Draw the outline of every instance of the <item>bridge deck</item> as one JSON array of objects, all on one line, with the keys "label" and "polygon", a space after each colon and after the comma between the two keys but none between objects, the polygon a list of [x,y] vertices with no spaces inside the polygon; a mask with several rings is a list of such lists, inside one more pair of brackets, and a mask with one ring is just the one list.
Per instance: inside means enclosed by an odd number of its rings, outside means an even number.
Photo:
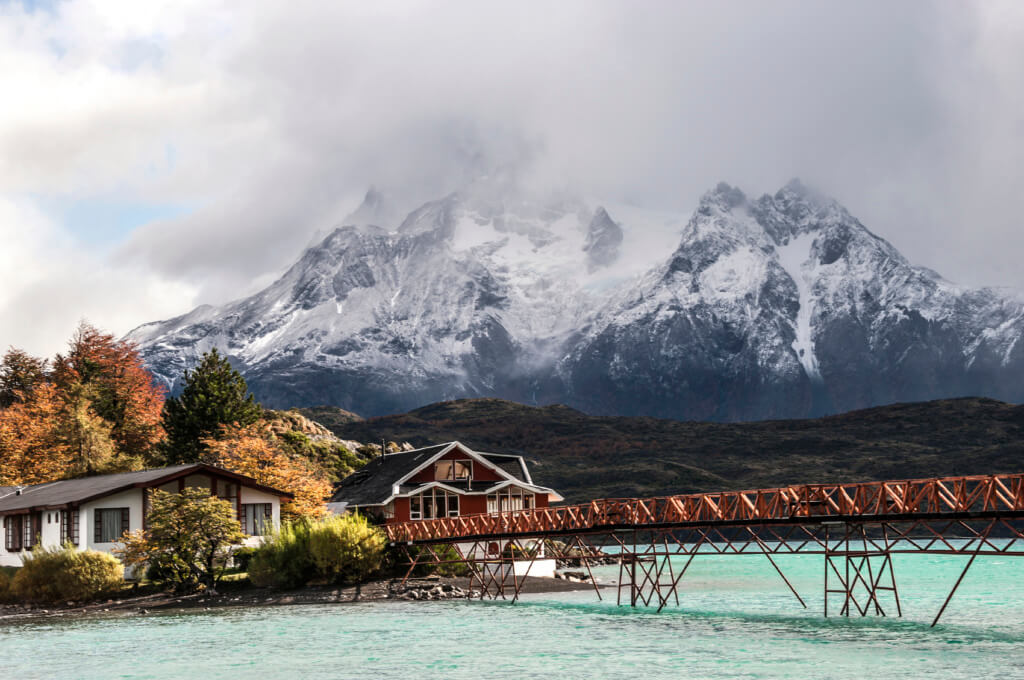
[{"label": "bridge deck", "polygon": [[807,525],[834,522],[854,522],[858,523],[933,520],[1024,519],[1024,473],[1020,474],[954,477],[842,484],[809,484],[757,490],[691,494],[641,499],[602,499],[583,504],[494,514],[483,514],[387,525],[385,529],[391,542],[430,544],[460,539],[521,538],[630,530],[741,527],[756,525]]}]

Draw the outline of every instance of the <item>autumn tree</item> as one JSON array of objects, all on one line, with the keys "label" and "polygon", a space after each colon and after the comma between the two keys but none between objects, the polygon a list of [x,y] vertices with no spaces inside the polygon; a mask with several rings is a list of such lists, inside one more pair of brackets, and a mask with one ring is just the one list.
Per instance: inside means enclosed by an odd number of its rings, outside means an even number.
[{"label": "autumn tree", "polygon": [[295,499],[282,505],[282,513],[290,516],[321,517],[326,513],[326,500],[332,489],[326,472],[314,462],[300,456],[289,455],[287,448],[275,435],[266,423],[260,422],[244,427],[236,425],[223,427],[218,437],[203,440],[205,450],[203,461],[255,479],[259,484],[292,493]]},{"label": "autumn tree", "polygon": [[93,402],[85,395],[86,391],[80,385],[76,385],[71,394],[64,395],[59,427],[59,437],[71,453],[71,463],[65,476],[77,477],[127,471],[142,468],[142,458],[118,450],[113,438],[113,425],[95,412]]},{"label": "autumn tree", "polygon": [[127,533],[122,538],[124,547],[118,551],[126,563],[138,568],[148,565],[181,590],[191,590],[201,587],[210,592],[215,590],[223,575],[233,546],[240,543],[244,537],[240,523],[235,518],[233,505],[228,501],[211,496],[208,489],[189,487],[178,493],[154,490],[150,497],[151,506],[146,518],[146,529]]},{"label": "autumn tree", "polygon": [[17,403],[22,403],[31,398],[35,388],[47,381],[47,361],[30,355],[22,350],[11,347],[0,361],[0,408],[5,408]]},{"label": "autumn tree", "polygon": [[53,368],[54,381],[68,402],[70,415],[80,413],[85,408],[110,424],[110,437],[122,459],[121,467],[130,466],[129,461],[154,459],[158,445],[165,438],[161,418],[164,400],[164,390],[154,382],[153,377],[146,368],[134,343],[115,339],[113,335],[103,332],[83,321],[73,335],[66,355],[56,355]]},{"label": "autumn tree", "polygon": [[65,477],[73,467],[73,452],[63,437],[62,429],[64,404],[56,388],[49,383],[43,383],[34,388],[31,400],[15,403],[0,411],[0,485],[34,484],[51,481]]},{"label": "autumn tree", "polygon": [[202,459],[210,441],[218,440],[225,426],[249,426],[261,417],[261,408],[248,389],[244,379],[215,348],[203,355],[195,369],[184,373],[184,387],[181,395],[167,400],[163,413],[163,426],[167,433],[167,461],[171,463],[191,463]]}]

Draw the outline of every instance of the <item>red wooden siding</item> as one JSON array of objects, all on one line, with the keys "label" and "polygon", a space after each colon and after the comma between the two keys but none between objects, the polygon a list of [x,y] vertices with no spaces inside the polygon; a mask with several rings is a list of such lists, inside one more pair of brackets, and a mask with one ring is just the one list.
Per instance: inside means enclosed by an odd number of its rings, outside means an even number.
[{"label": "red wooden siding", "polygon": [[489,482],[501,481],[505,478],[491,467],[473,459],[459,448],[456,448],[434,461],[410,479],[410,483],[424,483],[435,481],[435,472],[434,463],[444,460],[472,460],[472,479]]}]

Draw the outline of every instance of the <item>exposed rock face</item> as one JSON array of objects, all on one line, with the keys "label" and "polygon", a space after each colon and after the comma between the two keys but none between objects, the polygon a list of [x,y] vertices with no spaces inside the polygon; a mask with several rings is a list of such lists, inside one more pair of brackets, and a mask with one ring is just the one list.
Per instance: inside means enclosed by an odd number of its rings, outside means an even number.
[{"label": "exposed rock face", "polygon": [[[1005,291],[959,287],[929,270],[912,265],[886,241],[871,233],[839,204],[793,181],[774,194],[753,200],[725,183],[705,195],[689,220],[623,206],[591,209],[581,200],[562,196],[541,201],[457,193],[424,205],[392,224],[341,226],[312,248],[278,281],[252,297],[219,308],[201,307],[180,318],[145,325],[132,332],[153,371],[172,388],[203,351],[215,346],[226,352],[264,403],[274,407],[332,404],[368,415],[404,411],[426,403],[463,396],[494,396],[531,403],[563,402],[593,413],[644,414],[686,419],[734,420],[815,415],[884,403],[974,394],[1014,401],[1024,400],[1024,307],[1020,297]],[[381,196],[367,195],[367,213],[386,202]]]},{"label": "exposed rock face", "polygon": [[597,269],[610,265],[619,257],[619,249],[623,239],[623,233],[619,225],[614,222],[603,207],[599,207],[589,224],[583,250],[587,254],[588,268],[591,272]]}]

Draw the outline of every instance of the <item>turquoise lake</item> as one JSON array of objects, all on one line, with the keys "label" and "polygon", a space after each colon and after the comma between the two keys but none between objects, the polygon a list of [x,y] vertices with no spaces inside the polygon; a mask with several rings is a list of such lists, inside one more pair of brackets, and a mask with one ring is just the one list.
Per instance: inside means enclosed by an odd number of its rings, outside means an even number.
[{"label": "turquoise lake", "polygon": [[[894,557],[904,618],[824,618],[822,614],[823,557],[806,555],[776,558],[809,606],[803,609],[762,556],[698,557],[688,571],[679,606],[661,612],[615,606],[615,588],[605,590],[603,603],[590,591],[525,596],[520,602],[383,602],[160,613],[132,617],[110,615],[26,623],[0,623],[0,652],[4,678],[190,678],[213,679],[356,678],[829,678],[1024,678],[1024,557],[978,557],[937,628],[928,627],[967,559],[962,557],[907,555]],[[600,580],[617,579],[618,567],[602,567]]]}]

